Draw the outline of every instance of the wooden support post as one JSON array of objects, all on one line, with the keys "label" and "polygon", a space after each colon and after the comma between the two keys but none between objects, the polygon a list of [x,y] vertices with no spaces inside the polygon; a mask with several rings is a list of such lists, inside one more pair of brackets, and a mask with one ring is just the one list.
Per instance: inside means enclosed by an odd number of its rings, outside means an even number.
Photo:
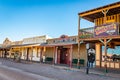
[{"label": "wooden support post", "polygon": [[43,59],[44,64],[45,63],[46,55],[45,57],[46,47],[44,47],[43,50],[43,57],[42,55]]},{"label": "wooden support post", "polygon": [[28,48],[24,47],[24,60],[26,60],[27,54],[27,49]]},{"label": "wooden support post", "polygon": [[104,41],[104,47],[105,59],[105,72],[107,73],[108,72],[107,67],[107,42],[105,38]]},{"label": "wooden support post", "polygon": [[34,47],[31,47],[31,62],[33,58],[33,51]]},{"label": "wooden support post", "polygon": [[110,9],[105,9],[107,10],[103,10],[102,12],[104,15],[104,22],[102,23],[106,24],[106,16],[109,10]]},{"label": "wooden support post", "polygon": [[72,59],[73,49],[73,45],[71,45],[70,50],[70,68],[72,68]]},{"label": "wooden support post", "polygon": [[55,59],[56,47],[54,46],[53,58],[53,66],[55,63]]},{"label": "wooden support post", "polygon": [[42,62],[42,48],[40,46],[40,62]]},{"label": "wooden support post", "polygon": [[78,15],[79,16],[78,19],[78,57],[77,68],[80,68],[79,59],[80,61],[80,39],[79,41],[80,37],[80,16]]},{"label": "wooden support post", "polygon": [[56,47],[55,54],[55,64],[57,64],[57,55],[58,47]]},{"label": "wooden support post", "polygon": [[104,41],[100,39],[98,40],[100,41],[104,44],[104,48],[105,58],[105,72],[107,73],[108,72],[107,67],[107,44],[113,39],[109,39],[107,42],[107,39],[104,39]]}]

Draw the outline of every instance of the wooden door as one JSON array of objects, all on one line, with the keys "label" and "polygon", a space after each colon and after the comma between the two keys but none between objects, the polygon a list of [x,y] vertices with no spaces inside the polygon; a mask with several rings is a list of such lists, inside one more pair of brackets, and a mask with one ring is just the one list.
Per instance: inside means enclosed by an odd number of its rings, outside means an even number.
[{"label": "wooden door", "polygon": [[60,64],[60,50],[58,48],[57,55],[57,64]]}]

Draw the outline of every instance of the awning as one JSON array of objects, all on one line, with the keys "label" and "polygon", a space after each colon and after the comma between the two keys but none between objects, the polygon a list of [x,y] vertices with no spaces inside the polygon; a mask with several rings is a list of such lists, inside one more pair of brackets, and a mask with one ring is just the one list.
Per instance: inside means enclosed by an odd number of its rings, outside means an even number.
[{"label": "awning", "polygon": [[46,47],[50,47],[59,46],[65,46],[70,45],[79,44],[75,42],[73,43],[59,43],[47,44],[41,44],[40,46]]},{"label": "awning", "polygon": [[34,43],[32,44],[27,44],[15,45],[11,45],[11,47],[28,47],[31,46],[29,47],[34,46],[40,46],[40,43]]}]

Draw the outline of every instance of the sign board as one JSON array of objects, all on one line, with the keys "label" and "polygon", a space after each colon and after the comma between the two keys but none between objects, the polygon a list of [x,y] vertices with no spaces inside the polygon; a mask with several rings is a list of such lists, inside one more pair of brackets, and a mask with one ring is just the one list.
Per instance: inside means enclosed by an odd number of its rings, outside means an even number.
[{"label": "sign board", "polygon": [[78,34],[80,34],[80,38],[84,39],[85,38],[89,38],[93,37],[93,34],[89,32],[82,31]]},{"label": "sign board", "polygon": [[118,35],[118,23],[107,23],[109,24],[104,24],[101,26],[95,26],[94,33],[95,37],[109,36]]},{"label": "sign board", "polygon": [[52,44],[65,43],[76,43],[77,41],[76,42],[77,38],[76,36],[74,37],[61,38],[52,39],[48,40],[48,44]]},{"label": "sign board", "polygon": [[38,43],[42,43],[46,42],[46,36],[39,36],[37,37],[27,38],[23,39],[23,44],[29,44]]}]

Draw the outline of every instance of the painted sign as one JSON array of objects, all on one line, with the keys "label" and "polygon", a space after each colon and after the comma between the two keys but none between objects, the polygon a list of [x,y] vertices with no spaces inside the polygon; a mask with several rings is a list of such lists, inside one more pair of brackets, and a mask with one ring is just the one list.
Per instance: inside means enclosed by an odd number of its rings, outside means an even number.
[{"label": "painted sign", "polygon": [[52,44],[55,43],[53,44],[62,43],[68,43],[73,42],[77,42],[76,39],[77,41],[76,37],[77,39],[76,35],[75,37],[62,37],[54,39],[48,40],[48,42],[47,40],[48,44]]},{"label": "painted sign", "polygon": [[95,37],[99,37],[102,36],[100,37],[105,36],[118,35],[118,24],[116,23],[108,23],[110,24],[105,24],[101,26],[95,26],[94,33],[95,31]]},{"label": "painted sign", "polygon": [[93,37],[93,34],[89,32],[87,32],[81,31],[80,34],[80,38],[89,38]]},{"label": "painted sign", "polygon": [[29,44],[38,43],[42,43],[46,42],[46,36],[40,36],[36,37],[28,38],[23,39],[23,43],[21,44]]}]

